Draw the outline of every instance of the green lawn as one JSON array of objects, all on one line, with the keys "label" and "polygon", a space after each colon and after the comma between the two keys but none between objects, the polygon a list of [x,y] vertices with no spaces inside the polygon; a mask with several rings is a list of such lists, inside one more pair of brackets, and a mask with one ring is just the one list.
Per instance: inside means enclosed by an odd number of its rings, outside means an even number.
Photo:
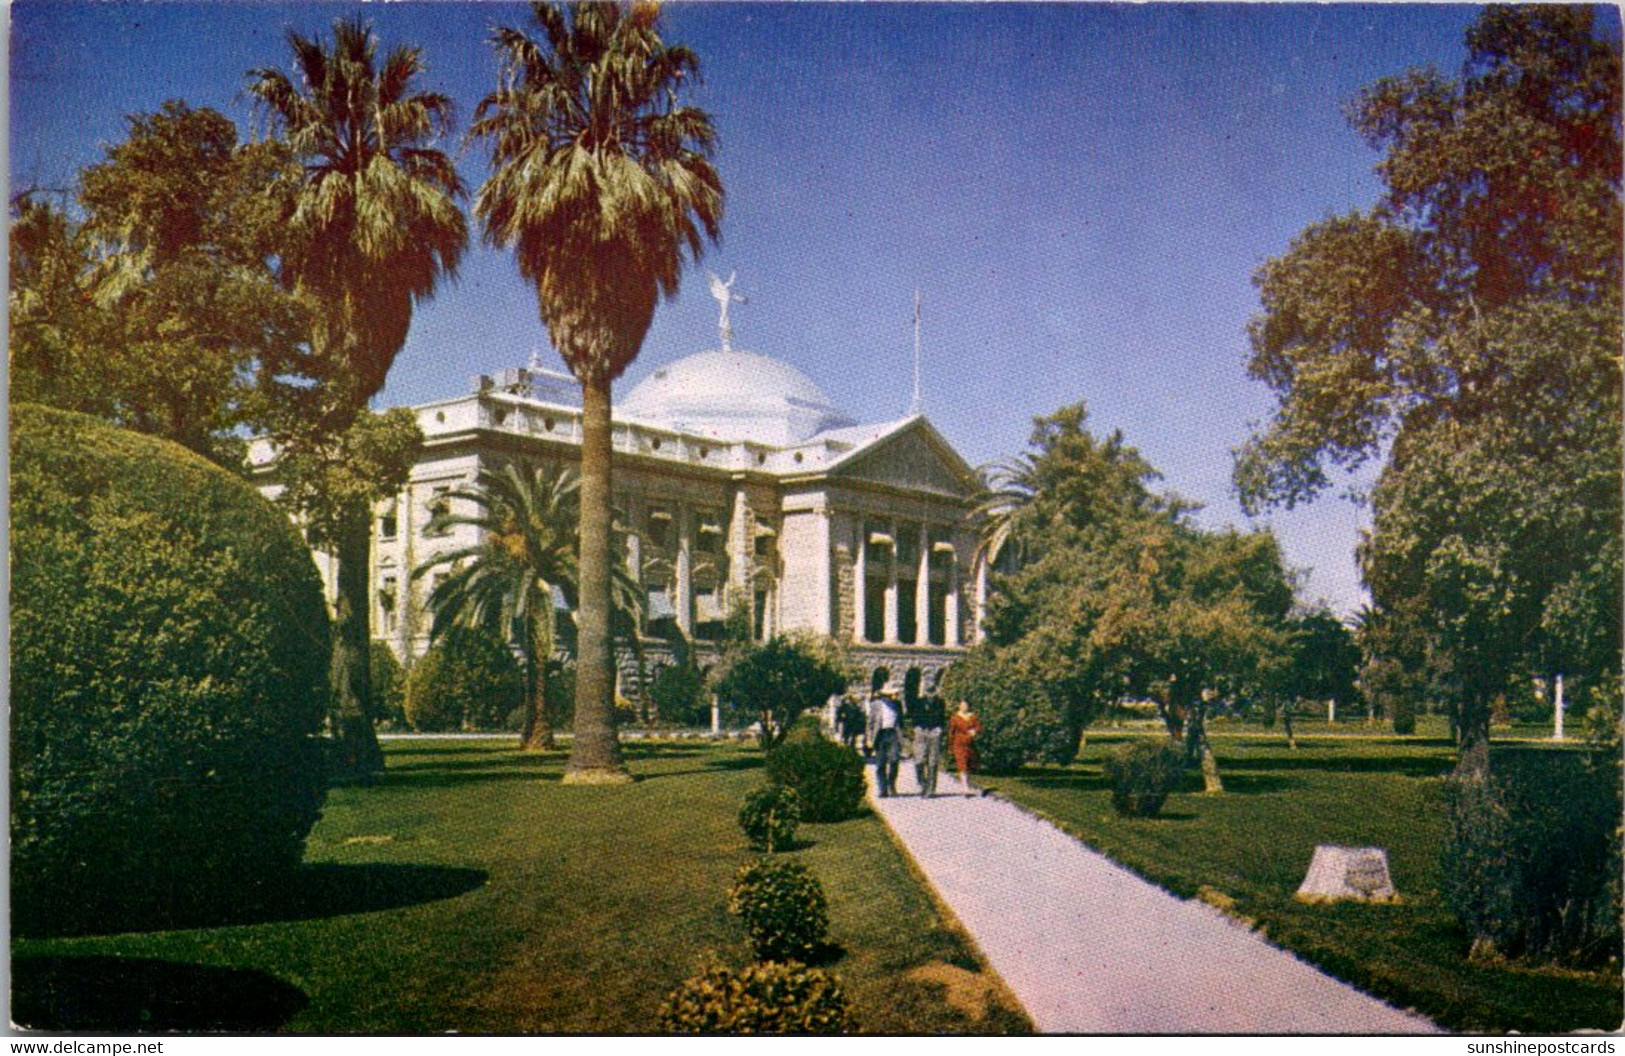
[{"label": "green lawn", "polygon": [[[186,930],[13,942],[18,992],[46,993],[56,1009],[71,1009],[79,1028],[387,1033],[650,1032],[665,993],[709,962],[748,964],[750,949],[738,922],[725,911],[726,889],[739,866],[751,857],[735,819],[744,794],[761,780],[759,751],[678,741],[627,746],[637,784],[614,788],[562,787],[563,754],[522,755],[504,741],[408,741],[387,745],[387,777],[375,787],[336,789],[309,843],[304,874],[281,908]],[[842,979],[865,1032],[985,1032],[1029,1030],[961,934],[948,926],[877,818],[868,815],[842,824],[803,826],[797,856],[819,875],[831,899],[831,940],[841,951],[827,966]]]},{"label": "green lawn", "polygon": [[[1181,896],[1195,896],[1204,886],[1235,901],[1234,912],[1255,920],[1272,940],[1401,1007],[1414,1007],[1452,1030],[1558,1032],[1582,1029],[1619,1029],[1622,1018],[1620,977],[1466,963],[1464,939],[1439,897],[1439,849],[1444,833],[1442,778],[1455,762],[1448,742],[1374,736],[1303,737],[1298,751],[1289,751],[1281,734],[1216,734],[1215,746],[1228,792],[1220,796],[1203,796],[1198,779],[1168,800],[1160,819],[1123,819],[1114,813],[1099,761],[1131,733],[1091,733],[1081,761],[1067,768],[1028,768],[1019,778],[989,779],[1001,794],[1052,819],[1110,857]],[[1306,905],[1293,899],[1317,843],[1384,846],[1402,902],[1398,905]]]}]

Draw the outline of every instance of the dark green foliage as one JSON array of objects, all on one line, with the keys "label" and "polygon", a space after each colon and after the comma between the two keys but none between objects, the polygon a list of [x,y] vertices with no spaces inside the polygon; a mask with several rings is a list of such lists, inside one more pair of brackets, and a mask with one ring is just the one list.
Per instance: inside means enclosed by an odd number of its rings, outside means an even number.
[{"label": "dark green foliage", "polygon": [[686,980],[668,996],[660,1014],[659,1031],[670,1034],[839,1034],[855,1030],[850,1007],[837,979],[822,970],[796,964],[764,963],[738,970],[716,967]]},{"label": "dark green foliage", "polygon": [[1040,688],[1022,678],[1012,665],[986,646],[977,646],[943,673],[940,692],[951,713],[960,700],[968,700],[984,727],[975,741],[981,769],[988,774],[1012,774],[1027,762],[1069,763],[1076,754],[1076,741],[1062,715]]},{"label": "dark green foliage", "polygon": [[371,683],[376,706],[376,718],[398,725],[405,725],[404,702],[406,673],[390,647],[385,643],[375,641],[371,644],[369,654]]},{"label": "dark green foliage", "polygon": [[752,791],[747,797],[739,815],[739,822],[753,850],[770,853],[782,852],[793,846],[796,829],[801,819],[800,798],[794,788],[776,784],[771,784]]},{"label": "dark green foliage", "polygon": [[404,708],[407,721],[419,732],[438,732],[471,729],[489,730],[510,727],[510,719],[523,704],[523,676],[511,650],[500,638],[483,630],[455,627],[447,631],[413,666],[406,686]]},{"label": "dark green foliage", "polygon": [[847,681],[836,652],[827,640],[804,636],[777,635],[765,643],[748,646],[727,661],[716,682],[716,692],[735,706],[755,713],[761,724],[761,742],[769,750],[781,742],[797,717],[844,689]]},{"label": "dark green foliage", "polygon": [[764,857],[741,868],[729,893],[729,911],[741,918],[750,936],[757,958],[764,961],[787,960],[807,960],[824,942],[828,925],[827,900],[821,884],[808,868],[798,863]]},{"label": "dark green foliage", "polygon": [[803,820],[814,822],[833,822],[855,817],[862,807],[865,793],[864,764],[857,750],[821,737],[807,740],[790,739],[767,754],[766,774],[773,783],[795,789],[799,796]]},{"label": "dark green foliage", "polygon": [[661,724],[683,726],[708,726],[710,721],[710,697],[706,687],[704,673],[691,665],[678,663],[662,667],[649,686],[649,695],[655,705]]},{"label": "dark green foliage", "polygon": [[1401,695],[1392,698],[1390,706],[1392,729],[1397,735],[1412,735],[1416,732],[1417,716],[1414,698],[1408,695]]},{"label": "dark green foliage", "polygon": [[1621,808],[1617,761],[1601,753],[1589,760],[1575,753],[1524,749],[1496,749],[1488,779],[1469,774],[1452,777],[1448,785],[1449,829],[1441,856],[1445,897],[1471,937],[1473,954],[1591,967],[1619,957],[1621,937],[1619,817]]},{"label": "dark green foliage", "polygon": [[185,914],[188,902],[252,898],[256,885],[300,862],[305,837],[318,816],[325,785],[316,739],[326,704],[330,628],[310,555],[285,516],[238,479],[171,443],[117,429],[76,414],[20,405],[12,413],[11,771],[13,924],[20,932]]},{"label": "dark green foliage", "polygon": [[1125,816],[1154,817],[1159,813],[1167,796],[1179,787],[1184,773],[1184,753],[1174,744],[1164,741],[1146,741],[1142,740],[1123,745],[1104,761],[1103,770],[1112,787],[1112,803],[1117,812]]}]

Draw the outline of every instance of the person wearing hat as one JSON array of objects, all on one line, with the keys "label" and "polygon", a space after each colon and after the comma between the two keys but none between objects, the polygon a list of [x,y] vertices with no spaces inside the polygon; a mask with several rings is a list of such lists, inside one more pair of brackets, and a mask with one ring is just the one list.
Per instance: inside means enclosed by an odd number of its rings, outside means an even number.
[{"label": "person wearing hat", "polygon": [[929,692],[918,699],[909,716],[914,726],[914,765],[921,796],[929,798],[935,796],[937,779],[941,764],[943,733],[946,719],[944,705],[937,693],[938,677],[934,675]]},{"label": "person wearing hat", "polygon": [[894,794],[901,756],[900,706],[895,699],[885,694],[877,687],[872,691],[868,706],[867,736],[875,757],[877,786],[881,797],[889,797]]}]

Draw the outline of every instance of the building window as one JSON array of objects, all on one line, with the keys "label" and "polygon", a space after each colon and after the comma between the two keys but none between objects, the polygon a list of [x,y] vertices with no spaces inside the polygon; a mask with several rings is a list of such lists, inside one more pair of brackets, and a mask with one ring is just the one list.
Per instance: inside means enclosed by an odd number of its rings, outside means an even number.
[{"label": "building window", "polygon": [[451,489],[449,485],[434,486],[432,497],[426,505],[427,519],[422,533],[428,537],[438,537],[450,534],[450,529],[441,522],[452,512],[449,496]]},{"label": "building window", "polygon": [[379,611],[379,626],[382,633],[388,634],[396,631],[398,587],[398,577],[392,571],[381,574],[378,593]]},{"label": "building window", "polygon": [[668,552],[672,549],[673,529],[673,516],[668,510],[655,508],[648,511],[644,539],[650,546]]},{"label": "building window", "polygon": [[700,553],[719,554],[724,550],[724,531],[720,517],[703,515],[698,520],[694,543],[695,550]]},{"label": "building window", "polygon": [[917,585],[914,579],[899,579],[897,587],[897,617],[898,641],[907,644],[916,644],[918,639],[917,610],[916,605]]},{"label": "building window", "polygon": [[393,540],[397,537],[398,525],[396,512],[392,509],[379,518],[379,540]]}]

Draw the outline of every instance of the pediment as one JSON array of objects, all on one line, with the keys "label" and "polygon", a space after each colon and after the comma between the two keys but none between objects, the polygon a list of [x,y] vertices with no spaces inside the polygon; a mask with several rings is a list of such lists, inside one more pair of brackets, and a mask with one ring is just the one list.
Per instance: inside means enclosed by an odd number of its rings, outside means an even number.
[{"label": "pediment", "polygon": [[897,433],[882,439],[832,468],[831,476],[846,480],[858,480],[959,498],[972,496],[975,492],[975,478],[964,461],[921,419]]}]

